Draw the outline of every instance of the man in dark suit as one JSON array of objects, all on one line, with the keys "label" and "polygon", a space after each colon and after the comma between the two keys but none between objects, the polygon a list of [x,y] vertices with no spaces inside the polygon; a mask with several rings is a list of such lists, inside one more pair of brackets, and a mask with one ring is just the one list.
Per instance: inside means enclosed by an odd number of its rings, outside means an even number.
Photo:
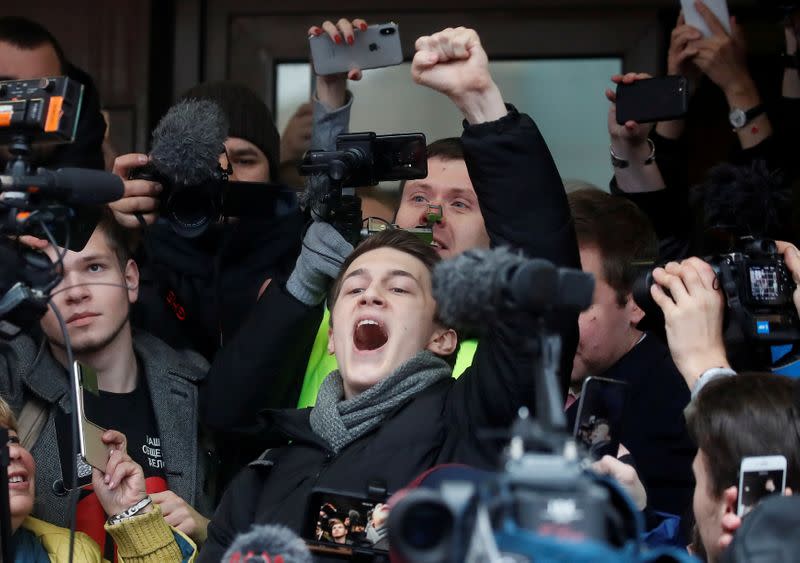
[{"label": "man in dark suit", "polygon": [[643,270],[635,264],[654,260],[657,255],[657,238],[648,220],[637,207],[625,199],[592,189],[573,192],[568,197],[575,225],[583,270],[595,274],[596,284],[593,305],[579,316],[580,338],[573,365],[570,394],[567,403],[568,418],[574,418],[581,385],[588,375],[626,381],[625,401],[620,416],[620,428],[611,430],[631,453],[648,494],[650,508],[683,516],[690,507],[693,485],[691,466],[695,450],[686,432],[683,410],[690,400],[690,392],[670,357],[669,349],[656,335],[641,331],[637,327],[645,315],[632,298],[632,287],[638,272]]}]

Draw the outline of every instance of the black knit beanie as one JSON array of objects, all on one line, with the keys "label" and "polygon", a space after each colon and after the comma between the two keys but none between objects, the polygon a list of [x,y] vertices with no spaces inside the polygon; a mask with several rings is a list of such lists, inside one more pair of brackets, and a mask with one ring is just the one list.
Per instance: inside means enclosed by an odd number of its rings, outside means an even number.
[{"label": "black knit beanie", "polygon": [[280,162],[280,138],[271,113],[262,100],[248,87],[238,83],[229,81],[217,81],[199,84],[186,92],[180,99],[202,99],[214,101],[222,108],[229,122],[229,136],[245,139],[259,148],[266,156],[269,162],[271,181],[277,182]]}]

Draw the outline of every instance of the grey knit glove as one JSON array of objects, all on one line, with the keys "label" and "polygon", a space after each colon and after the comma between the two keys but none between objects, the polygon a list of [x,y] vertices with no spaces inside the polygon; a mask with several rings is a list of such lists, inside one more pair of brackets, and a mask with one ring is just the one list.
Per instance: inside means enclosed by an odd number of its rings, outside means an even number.
[{"label": "grey knit glove", "polygon": [[347,242],[333,226],[325,222],[315,221],[309,228],[305,235],[302,249],[294,269],[287,282],[286,287],[289,293],[301,302],[310,306],[314,306],[322,302],[325,298],[331,282],[338,274],[342,264],[353,250],[353,246]]}]

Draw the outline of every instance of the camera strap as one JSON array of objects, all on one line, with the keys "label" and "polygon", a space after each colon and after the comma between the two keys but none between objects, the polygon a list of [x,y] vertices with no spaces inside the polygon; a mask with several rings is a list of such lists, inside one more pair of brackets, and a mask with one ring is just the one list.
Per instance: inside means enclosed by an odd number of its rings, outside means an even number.
[{"label": "camera strap", "polygon": [[48,419],[48,405],[43,401],[35,397],[30,397],[24,404],[18,418],[19,437],[21,446],[29,451],[37,441]]}]

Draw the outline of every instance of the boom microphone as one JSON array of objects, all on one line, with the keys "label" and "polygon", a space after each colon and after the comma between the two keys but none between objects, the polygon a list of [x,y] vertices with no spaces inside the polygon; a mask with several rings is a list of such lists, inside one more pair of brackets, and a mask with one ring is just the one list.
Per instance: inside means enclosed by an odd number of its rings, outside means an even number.
[{"label": "boom microphone", "polygon": [[591,305],[594,288],[593,276],[577,270],[558,268],[545,259],[529,259],[504,247],[499,247],[491,250],[475,249],[465,252],[453,259],[444,261],[436,265],[432,278],[433,295],[437,303],[439,316],[443,322],[451,326],[463,328],[477,328],[495,323],[504,314],[515,311],[524,311],[534,314],[542,314],[553,311],[579,312]]},{"label": "boom microphone", "polygon": [[151,160],[157,171],[177,184],[190,185],[198,185],[212,178],[219,167],[219,156],[224,150],[224,143],[228,135],[229,123],[221,107],[214,102],[207,100],[188,99],[173,105],[159,122],[152,134]]},{"label": "boom microphone", "polygon": [[304,541],[287,527],[278,525],[254,525],[249,531],[236,537],[221,560],[226,563],[238,563],[253,560],[263,561],[273,563],[312,563],[312,557]]},{"label": "boom microphone", "polygon": [[102,171],[78,168],[64,168],[53,171],[48,169],[40,168],[35,175],[25,176],[0,175],[0,191],[20,191],[28,193],[36,193],[46,197],[50,197],[66,205],[97,205],[104,204],[118,200],[123,196],[124,188],[122,179],[113,174]]}]

